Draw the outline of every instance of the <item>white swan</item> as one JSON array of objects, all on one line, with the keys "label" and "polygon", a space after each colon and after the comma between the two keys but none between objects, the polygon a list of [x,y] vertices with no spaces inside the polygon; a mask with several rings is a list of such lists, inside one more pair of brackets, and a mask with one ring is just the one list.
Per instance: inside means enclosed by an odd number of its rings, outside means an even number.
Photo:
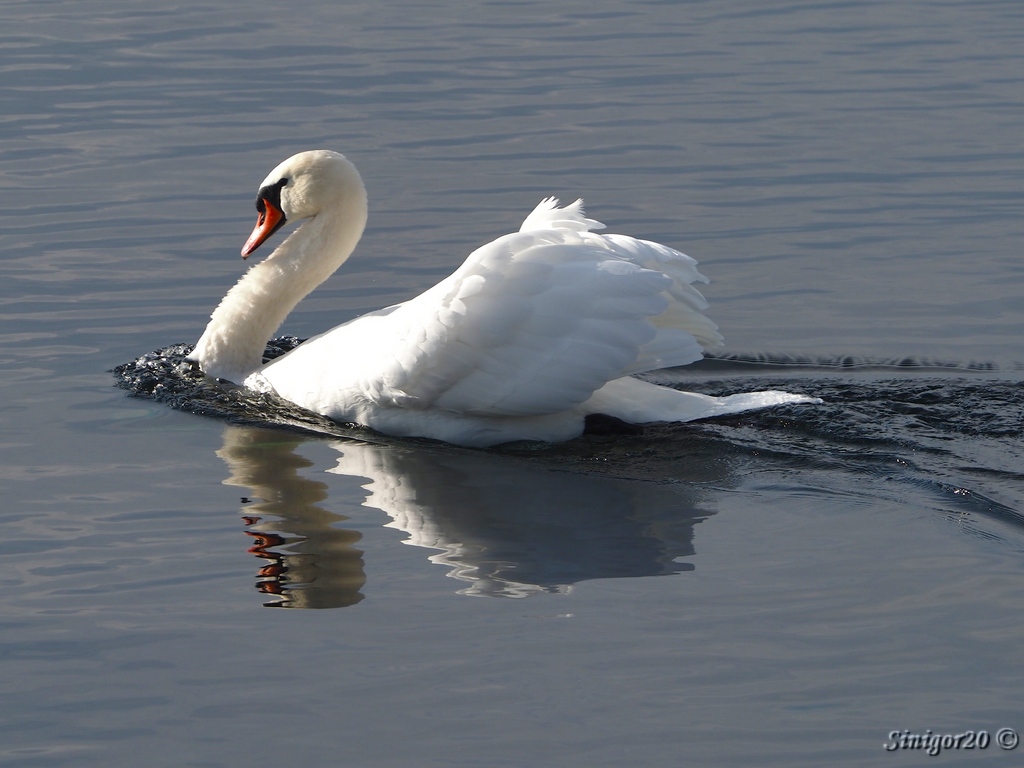
[{"label": "white swan", "polygon": [[560,208],[553,198],[541,202],[518,231],[476,249],[454,274],[407,302],[359,317],[309,340],[288,354],[262,365],[264,345],[299,301],[332,274],[353,252],[367,221],[367,196],[359,173],[342,154],[319,149],[298,154],[275,167],[258,190],[258,223],[241,252],[245,258],[289,220],[306,220],[266,260],[253,266],[223,298],[191,356],[206,374],[269,392],[338,421],[355,422],[389,435],[426,437],[479,448],[516,440],[560,441],[581,435],[587,414],[605,414],[630,423],[686,421],[784,403],[807,402],[812,398],[780,392],[758,392],[719,398],[669,389],[633,378],[632,374],[694,362],[702,357],[702,347],[723,343],[715,325],[701,314],[707,303],[691,283],[706,282],[693,259],[666,246],[621,235],[594,233],[604,225],[584,217],[582,201]]}]

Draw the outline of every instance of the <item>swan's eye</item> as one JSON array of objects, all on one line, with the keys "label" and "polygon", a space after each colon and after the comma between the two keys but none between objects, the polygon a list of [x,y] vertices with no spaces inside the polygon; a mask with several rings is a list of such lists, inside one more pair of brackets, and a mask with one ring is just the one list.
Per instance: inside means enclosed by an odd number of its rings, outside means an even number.
[{"label": "swan's eye", "polygon": [[281,191],[289,182],[289,178],[283,178],[271,185],[266,185],[259,190],[256,200],[256,209],[261,215],[265,213],[267,202],[276,209],[281,210]]}]

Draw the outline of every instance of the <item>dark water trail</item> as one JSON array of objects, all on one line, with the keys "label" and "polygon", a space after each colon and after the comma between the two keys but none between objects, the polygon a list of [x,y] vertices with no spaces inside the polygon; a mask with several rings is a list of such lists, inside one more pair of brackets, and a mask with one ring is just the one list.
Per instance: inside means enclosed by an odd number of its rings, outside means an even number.
[{"label": "dark water trail", "polygon": [[[710,394],[723,394],[754,385],[804,392],[823,398],[822,405],[795,409],[774,409],[734,418],[703,422],[698,429],[705,435],[713,435],[735,450],[745,450],[782,465],[823,472],[834,482],[866,483],[868,492],[884,494],[887,485],[908,486],[928,492],[938,510],[955,515],[977,514],[1024,531],[1024,388],[1019,371],[982,363],[960,364],[911,360],[890,362],[844,359],[808,363],[802,360],[798,365],[800,376],[715,378],[696,387]],[[965,517],[959,522],[978,535],[993,535]],[[778,370],[790,363],[767,360],[764,366]],[[754,371],[760,366],[743,363],[745,370]]]}]

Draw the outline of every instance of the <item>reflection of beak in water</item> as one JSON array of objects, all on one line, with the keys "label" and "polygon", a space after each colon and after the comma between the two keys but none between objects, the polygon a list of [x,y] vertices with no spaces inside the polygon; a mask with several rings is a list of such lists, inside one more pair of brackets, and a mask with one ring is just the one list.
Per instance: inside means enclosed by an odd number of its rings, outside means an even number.
[{"label": "reflection of beak in water", "polygon": [[[537,593],[567,592],[577,582],[595,579],[677,574],[695,567],[677,560],[693,555],[693,527],[713,513],[700,508],[701,484],[626,480],[552,467],[521,456],[420,444],[414,446],[346,441],[331,444],[340,454],[332,473],[368,479],[365,506],[380,509],[392,519],[388,526],[408,533],[407,544],[441,551],[428,559],[450,569],[449,576],[467,583],[462,595],[522,597]],[[270,605],[289,607],[340,607],[358,603],[365,580],[362,552],[353,546],[361,534],[335,526],[346,518],[316,506],[327,498],[327,485],[301,477],[297,471],[312,464],[294,452],[304,440],[285,431],[227,426],[219,455],[230,467],[231,477],[224,483],[247,488],[259,501],[244,508],[244,518],[255,543],[250,552],[268,562],[260,570],[258,589],[281,598]]]},{"label": "reflection of beak in water", "polygon": [[362,537],[358,532],[336,527],[336,523],[348,519],[316,505],[327,499],[327,484],[302,477],[298,471],[313,464],[294,452],[303,440],[283,431],[228,426],[223,434],[224,446],[217,453],[229,466],[231,473],[225,484],[249,489],[249,493],[258,500],[245,506],[243,518],[254,541],[250,552],[268,562],[259,571],[258,590],[279,597],[268,606],[312,608],[345,607],[359,602],[364,596],[359,592],[366,580],[361,551],[352,545]]},{"label": "reflection of beak in water", "polygon": [[332,445],[341,455],[332,473],[368,478],[366,506],[379,508],[393,519],[387,526],[408,532],[407,544],[441,550],[429,560],[451,568],[450,576],[469,583],[461,594],[518,597],[540,592],[564,592],[577,582],[593,579],[672,574],[694,569],[676,559],[693,555],[693,526],[713,513],[698,510],[695,486],[632,481],[549,468],[515,456],[428,446],[411,448],[346,442]]}]

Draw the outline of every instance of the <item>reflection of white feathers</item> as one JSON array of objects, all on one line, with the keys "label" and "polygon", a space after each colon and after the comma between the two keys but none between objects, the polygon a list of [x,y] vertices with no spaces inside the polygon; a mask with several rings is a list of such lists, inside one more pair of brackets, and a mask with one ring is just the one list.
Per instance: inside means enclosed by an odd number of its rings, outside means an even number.
[{"label": "reflection of white feathers", "polygon": [[384,526],[405,532],[407,536],[403,543],[418,547],[442,551],[428,558],[431,562],[449,567],[449,576],[471,584],[461,594],[475,595],[492,594],[513,597],[521,597],[543,590],[537,586],[504,581],[493,581],[480,572],[479,566],[467,563],[479,563],[484,554],[482,546],[451,540],[451,532],[443,530],[429,507],[425,507],[419,499],[425,489],[415,483],[415,479],[399,472],[390,459],[396,458],[396,454],[368,444],[343,443],[334,446],[340,453],[336,467],[328,471],[338,474],[366,478],[370,481],[361,486],[368,492],[363,506],[379,509],[392,519]]},{"label": "reflection of white feathers", "polygon": [[566,592],[577,582],[589,579],[666,574],[688,569],[674,559],[692,554],[691,527],[708,514],[698,509],[686,490],[546,469],[508,456],[345,442],[332,445],[340,454],[331,473],[367,478],[365,506],[381,510],[391,518],[387,526],[405,532],[407,544],[439,551],[428,559],[449,569],[448,576],[467,583],[462,595],[522,597],[538,593]]},{"label": "reflection of white feathers", "polygon": [[366,215],[365,193],[355,168],[337,153],[310,151],[286,160],[264,181],[262,205],[270,211],[276,193],[286,219],[309,219],[270,256],[251,270],[225,298],[193,353],[204,371],[276,394],[339,421],[354,421],[393,435],[430,437],[464,445],[487,446],[518,439],[561,440],[580,435],[587,414],[600,413],[635,422],[689,420],[808,399],[777,392],[718,399],[662,388],[629,378],[633,374],[700,360],[703,348],[723,343],[715,325],[702,314],[707,304],[692,284],[706,281],[691,258],[666,246],[629,237],[595,232],[604,225],[585,217],[581,200],[561,208],[552,197],[540,202],[519,230],[476,249],[451,276],[409,301],[356,319],[309,340],[285,356],[261,367],[258,353],[290,309],[349,256],[361,234]]}]

